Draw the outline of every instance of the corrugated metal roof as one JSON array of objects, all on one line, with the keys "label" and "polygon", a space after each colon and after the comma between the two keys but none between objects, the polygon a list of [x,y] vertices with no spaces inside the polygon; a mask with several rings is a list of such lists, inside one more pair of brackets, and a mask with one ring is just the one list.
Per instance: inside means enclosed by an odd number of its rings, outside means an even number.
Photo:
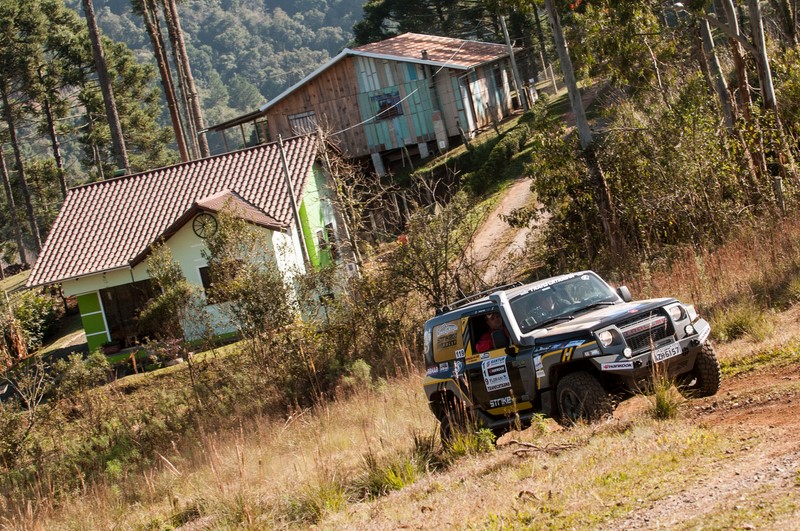
[{"label": "corrugated metal roof", "polygon": [[[336,56],[266,103],[261,105],[258,112],[263,115],[271,107],[347,56],[359,56],[380,58],[424,64],[428,64],[434,67],[446,67],[461,70],[468,70],[482,64],[509,56],[506,45],[411,33],[406,33],[398,36],[352,49],[346,48]],[[208,128],[215,130],[223,129],[226,123]],[[256,112],[245,115],[248,120],[255,119]],[[428,60],[422,58],[422,50],[427,50]],[[240,123],[237,118],[227,123]]]},{"label": "corrugated metal roof", "polygon": [[[129,266],[159,238],[201,201],[213,201],[215,194],[235,192],[252,213],[260,211],[281,226],[288,226],[292,221],[291,201],[286,186],[278,143],[271,143],[243,150],[132,175],[94,183],[70,190],[27,282],[28,286],[48,284],[85,275]],[[293,188],[298,199],[302,198],[317,152],[317,139],[315,134],[286,140],[284,146]]]},{"label": "corrugated metal roof", "polygon": [[[390,58],[418,62],[428,61],[435,64],[458,68],[467,69],[508,56],[508,49],[505,45],[437,36],[412,33],[406,33],[392,38],[358,47],[352,50],[357,54],[374,54]],[[423,51],[427,51],[427,57],[423,58]]]}]

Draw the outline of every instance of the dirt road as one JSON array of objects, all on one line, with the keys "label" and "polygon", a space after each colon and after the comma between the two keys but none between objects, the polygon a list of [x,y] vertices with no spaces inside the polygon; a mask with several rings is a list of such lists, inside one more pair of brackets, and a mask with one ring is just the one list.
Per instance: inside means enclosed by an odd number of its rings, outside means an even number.
[{"label": "dirt road", "polygon": [[511,262],[524,251],[527,238],[536,227],[540,226],[541,222],[530,223],[527,227],[517,228],[512,227],[502,219],[500,215],[507,215],[530,204],[534,199],[534,195],[530,188],[531,180],[527,178],[519,178],[507,191],[500,202],[490,214],[476,235],[473,251],[478,259],[485,264],[486,268],[483,279],[488,285],[495,285],[503,283],[506,279],[506,272],[514,266]]}]

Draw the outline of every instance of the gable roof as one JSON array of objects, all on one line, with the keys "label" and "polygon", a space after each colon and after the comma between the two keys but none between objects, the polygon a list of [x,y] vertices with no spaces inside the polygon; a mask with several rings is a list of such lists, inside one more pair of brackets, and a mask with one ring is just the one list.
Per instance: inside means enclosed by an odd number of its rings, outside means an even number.
[{"label": "gable roof", "polygon": [[[231,196],[253,221],[266,226],[285,227],[292,223],[291,200],[286,185],[278,142],[141,173],[98,182],[71,189],[57,218],[27,282],[28,286],[48,284],[82,276],[135,265],[147,252],[152,243],[188,220],[188,216],[197,209],[214,210],[221,206],[220,202]],[[317,139],[315,134],[284,140],[284,150],[293,188],[299,202],[302,198],[317,154]]]},{"label": "gable roof", "polygon": [[229,190],[224,190],[219,192],[198,201],[195,204],[198,210],[203,210],[218,213],[227,207],[233,211],[236,215],[249,222],[275,230],[285,230],[289,225],[286,223],[282,223],[262,210],[243,199],[237,192]]},{"label": "gable roof", "polygon": [[[246,121],[256,117],[309,81],[326,70],[346,56],[359,56],[408,62],[438,67],[445,67],[460,70],[470,70],[484,64],[509,56],[507,45],[412,33],[406,33],[395,37],[378,42],[365,45],[352,49],[346,48],[340,53],[271,100],[261,106],[258,113],[248,113]],[[218,130],[242,123],[241,119],[235,119],[224,123],[209,127],[210,130]],[[427,51],[427,59],[423,59],[422,50]]]},{"label": "gable roof", "polygon": [[[352,50],[354,55],[372,55],[384,58],[422,63],[459,69],[471,69],[483,64],[508,56],[508,49],[506,45],[438,36],[410,33],[406,33],[392,38],[358,47]],[[423,59],[423,51],[427,52],[427,60]]]}]

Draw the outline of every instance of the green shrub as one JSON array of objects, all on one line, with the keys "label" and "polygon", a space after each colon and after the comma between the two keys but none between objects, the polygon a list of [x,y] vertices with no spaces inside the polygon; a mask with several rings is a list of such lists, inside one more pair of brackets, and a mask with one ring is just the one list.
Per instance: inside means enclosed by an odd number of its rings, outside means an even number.
[{"label": "green shrub", "polygon": [[37,350],[42,344],[42,340],[57,329],[58,311],[59,307],[56,299],[48,295],[39,294],[33,291],[27,291],[18,298],[13,309],[13,315],[19,322],[24,332],[29,351]]},{"label": "green shrub", "polygon": [[452,458],[469,455],[492,452],[495,448],[496,435],[489,429],[483,428],[473,432],[459,430],[453,433],[447,444],[446,452]]},{"label": "green shrub", "polygon": [[473,193],[480,195],[486,192],[495,183],[504,176],[507,164],[525,145],[530,136],[530,129],[524,125],[519,125],[506,133],[495,145],[482,165],[475,171],[467,175],[465,179],[465,184]]},{"label": "green shrub", "polygon": [[716,339],[723,341],[731,341],[746,336],[756,341],[761,341],[770,335],[774,331],[774,326],[765,312],[751,304],[745,302],[725,309],[715,315],[713,319],[712,333]]}]

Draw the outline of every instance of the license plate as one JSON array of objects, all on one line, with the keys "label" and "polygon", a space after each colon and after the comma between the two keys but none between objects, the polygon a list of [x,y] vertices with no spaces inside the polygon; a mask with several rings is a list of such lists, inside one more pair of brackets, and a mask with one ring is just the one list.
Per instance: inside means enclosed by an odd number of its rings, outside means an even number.
[{"label": "license plate", "polygon": [[653,352],[653,358],[656,363],[661,362],[679,355],[682,353],[682,349],[679,343],[676,342],[659,348]]}]

